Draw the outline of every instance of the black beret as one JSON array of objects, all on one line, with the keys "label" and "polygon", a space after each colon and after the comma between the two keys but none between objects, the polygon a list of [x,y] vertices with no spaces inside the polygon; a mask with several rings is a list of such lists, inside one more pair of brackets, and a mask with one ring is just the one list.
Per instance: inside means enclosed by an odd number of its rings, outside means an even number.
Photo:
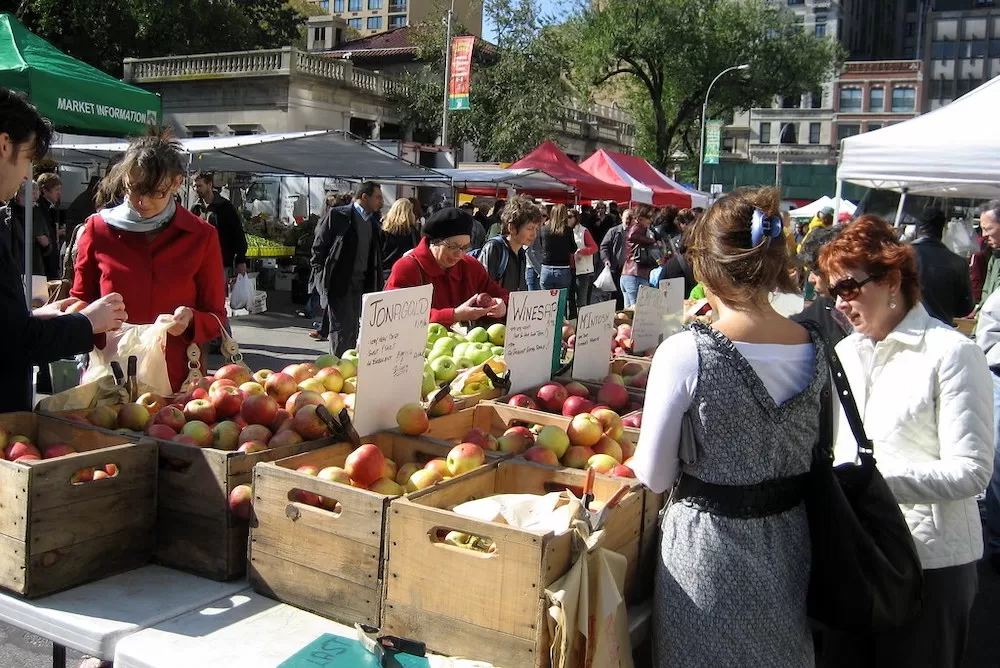
[{"label": "black beret", "polygon": [[471,236],[473,224],[472,216],[456,207],[448,207],[435,212],[424,224],[424,235],[431,240],[437,240],[460,235]]}]

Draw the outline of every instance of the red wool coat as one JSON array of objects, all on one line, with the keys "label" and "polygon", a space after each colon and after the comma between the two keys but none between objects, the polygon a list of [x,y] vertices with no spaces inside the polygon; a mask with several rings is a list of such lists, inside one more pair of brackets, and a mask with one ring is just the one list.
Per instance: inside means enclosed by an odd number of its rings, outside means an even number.
[{"label": "red wool coat", "polygon": [[469,255],[463,256],[459,263],[445,271],[432,255],[426,237],[413,250],[398,260],[393,266],[385,290],[422,286],[430,283],[433,287],[430,321],[448,327],[455,323],[454,309],[475,295],[484,292],[507,301],[509,293],[490,278],[482,264],[475,258]]},{"label": "red wool coat", "polygon": [[114,291],[122,295],[130,324],[151,324],[162,314],[172,314],[180,305],[189,307],[195,312],[191,326],[180,337],[168,336],[166,358],[171,385],[178,392],[188,373],[186,350],[191,341],[202,344],[220,336],[219,324],[213,314],[225,323],[225,282],[218,235],[214,227],[179,206],[176,215],[152,242],[144,234],[124,231],[111,227],[98,215],[90,216],[79,239],[74,281],[71,296],[90,302]]}]

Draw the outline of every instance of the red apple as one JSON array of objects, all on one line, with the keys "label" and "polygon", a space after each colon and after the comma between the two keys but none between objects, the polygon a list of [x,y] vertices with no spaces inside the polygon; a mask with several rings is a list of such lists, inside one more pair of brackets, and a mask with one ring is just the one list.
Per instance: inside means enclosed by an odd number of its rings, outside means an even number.
[{"label": "red apple", "polygon": [[452,476],[446,459],[442,458],[434,458],[426,463],[423,468],[427,470],[435,471],[443,478]]},{"label": "red apple", "polygon": [[240,443],[241,428],[233,422],[229,421],[224,421],[213,427],[213,442],[212,447],[221,450],[232,451],[236,449]]},{"label": "red apple", "polygon": [[31,443],[20,441],[15,441],[9,445],[5,453],[5,458],[9,461],[13,461],[25,455],[33,455],[41,459],[41,452]]},{"label": "red apple", "polygon": [[207,399],[194,399],[186,404],[183,412],[184,416],[188,423],[195,421],[200,421],[207,425],[216,421],[216,411],[213,405]]},{"label": "red apple", "polygon": [[532,409],[533,410],[537,410],[538,406],[534,399],[524,394],[517,394],[508,399],[508,404],[516,407]]},{"label": "red apple", "polygon": [[487,446],[489,445],[490,434],[479,428],[471,428],[460,441],[475,444],[484,449],[491,449]]},{"label": "red apple", "polygon": [[249,425],[240,431],[238,438],[238,443],[243,443],[249,441],[258,441],[268,445],[272,437],[271,431],[266,427],[262,425]]},{"label": "red apple", "polygon": [[236,387],[253,379],[250,372],[244,366],[237,364],[229,364],[220,368],[215,374],[215,379],[224,379],[232,381]]},{"label": "red apple", "polygon": [[498,451],[511,454],[519,454],[533,444],[534,438],[532,434],[530,439],[524,437],[520,432],[515,430],[524,428],[512,428],[507,430],[498,440]]},{"label": "red apple", "polygon": [[43,458],[33,454],[24,454],[14,460],[16,462],[37,461]]},{"label": "red apple", "polygon": [[591,414],[598,418],[601,423],[605,435],[613,440],[620,441],[623,434],[623,427],[622,418],[610,408],[601,406],[592,410]]},{"label": "red apple", "polygon": [[599,441],[593,447],[594,453],[607,455],[615,459],[617,463],[621,463],[624,459],[622,449],[620,445],[608,437],[602,435]]},{"label": "red apple", "polygon": [[564,387],[570,396],[576,396],[584,398],[589,398],[590,394],[590,390],[580,382],[574,381],[569,383]]},{"label": "red apple", "polygon": [[244,393],[236,387],[226,385],[224,386],[214,386],[210,391],[210,400],[216,411],[217,419],[228,418],[240,413],[241,406],[245,397]]},{"label": "red apple", "polygon": [[284,405],[293,394],[298,391],[297,386],[297,381],[290,375],[283,373],[276,373],[265,379],[265,391],[270,396],[280,405]]},{"label": "red apple", "polygon": [[114,477],[118,475],[119,470],[116,464],[110,463],[106,464],[104,470],[110,477]]},{"label": "red apple", "polygon": [[144,393],[138,397],[136,403],[137,403],[146,407],[150,414],[155,414],[168,405],[166,399],[162,396],[151,393]]},{"label": "red apple", "polygon": [[167,406],[159,411],[153,418],[153,423],[167,426],[175,432],[179,432],[184,426],[186,419],[182,410],[174,406]]},{"label": "red apple", "polygon": [[508,428],[504,435],[516,433],[520,435],[525,440],[526,446],[534,445],[535,441],[535,433],[526,426],[515,425]]},{"label": "red apple", "polygon": [[598,403],[607,405],[614,411],[619,412],[625,409],[628,405],[630,401],[630,397],[625,387],[614,383],[605,383],[599,390],[597,396]]},{"label": "red apple", "polygon": [[588,461],[595,453],[591,448],[583,446],[571,446],[562,459],[562,464],[567,467],[578,469],[586,469]]},{"label": "red apple", "polygon": [[245,441],[237,448],[237,452],[247,454],[251,454],[269,449],[267,444],[265,444],[259,441]]},{"label": "red apple", "polygon": [[317,414],[317,406],[313,405],[304,405],[294,415],[292,419],[292,428],[306,441],[310,441],[320,439],[327,435],[327,427],[325,423]]},{"label": "red apple", "polygon": [[279,408],[277,402],[271,397],[265,394],[254,394],[245,398],[240,409],[240,414],[248,424],[252,424],[268,426],[272,425],[277,417]]},{"label": "red apple", "polygon": [[308,391],[300,391],[292,395],[286,403],[285,407],[294,418],[296,414],[302,407],[310,405],[314,406],[323,405],[324,403],[322,396],[316,392]]},{"label": "red apple", "polygon": [[287,423],[289,423],[292,418],[291,414],[283,408],[279,408],[274,421],[269,426],[271,430],[275,434],[282,430],[283,426]]},{"label": "red apple", "polygon": [[267,444],[272,449],[286,446],[295,445],[303,442],[303,438],[297,432],[292,429],[287,429],[281,431],[273,436]]},{"label": "red apple", "polygon": [[533,446],[527,450],[524,454],[525,459],[532,462],[542,464],[553,466],[559,466],[559,460],[553,451],[540,446]]},{"label": "red apple", "polygon": [[379,479],[381,475],[385,457],[379,448],[372,444],[363,444],[352,452],[347,458],[345,464],[345,469],[352,480],[366,487]]},{"label": "red apple", "polygon": [[92,480],[95,481],[111,478],[106,471],[99,469],[93,472]]},{"label": "red apple", "polygon": [[536,393],[536,398],[540,406],[549,412],[560,413],[568,395],[566,389],[560,384],[552,382],[541,386]]},{"label": "red apple", "polygon": [[426,412],[420,403],[408,403],[400,407],[396,415],[396,421],[401,432],[406,435],[415,436],[425,433],[429,427],[429,419]]},{"label": "red apple", "polygon": [[216,380],[211,383],[207,390],[210,397],[215,389],[226,386],[235,388],[239,386],[233,381],[229,379],[221,379],[217,378]]},{"label": "red apple", "polygon": [[296,385],[309,378],[314,377],[317,371],[312,363],[305,363],[301,364],[295,364],[285,367],[282,371],[282,373],[289,375],[295,380]]},{"label": "red apple", "polygon": [[207,448],[212,446],[213,442],[213,433],[209,425],[204,422],[198,420],[194,420],[185,424],[181,431],[181,435],[188,436],[192,438],[199,447]]},{"label": "red apple", "polygon": [[472,443],[461,443],[450,450],[446,459],[447,466],[451,476],[456,476],[470,471],[484,464],[485,460],[485,453],[481,447]]},{"label": "red apple", "polygon": [[[451,394],[447,394],[439,401],[430,406],[428,413],[430,417],[440,417],[448,415],[454,412],[456,404],[454,398]],[[428,397],[428,402],[432,399],[436,392],[432,392]]]},{"label": "red apple", "polygon": [[54,443],[45,447],[42,451],[42,455],[43,459],[50,459],[76,453],[77,452],[71,445],[64,443]]},{"label": "red apple", "polygon": [[594,408],[594,404],[589,400],[580,396],[574,395],[570,395],[563,405],[561,410],[562,416],[571,417],[584,413],[588,413]]},{"label": "red apple", "polygon": [[630,467],[620,464],[612,468],[608,475],[610,475],[619,477],[634,478],[636,477],[634,473]]},{"label": "red apple", "polygon": [[77,471],[71,476],[71,483],[75,484],[87,482],[93,480],[95,470],[92,466],[87,468],[84,468]]},{"label": "red apple", "polygon": [[234,487],[228,496],[228,506],[230,511],[235,517],[246,520],[250,519],[252,507],[252,487],[248,484],[241,484]]},{"label": "red apple", "polygon": [[581,413],[574,416],[567,430],[567,435],[571,444],[577,446],[592,447],[604,438],[602,426],[600,420],[596,417],[588,413]]},{"label": "red apple", "polygon": [[641,428],[642,416],[641,410],[640,412],[635,413],[628,415],[622,419],[623,426],[630,428],[637,429]]}]

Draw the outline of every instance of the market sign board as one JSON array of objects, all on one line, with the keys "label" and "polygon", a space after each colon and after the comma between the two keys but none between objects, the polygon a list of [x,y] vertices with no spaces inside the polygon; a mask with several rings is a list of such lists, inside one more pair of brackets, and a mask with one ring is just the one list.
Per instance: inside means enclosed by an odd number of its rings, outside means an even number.
[{"label": "market sign board", "polygon": [[683,325],[684,278],[672,278],[659,281],[657,289],[650,286],[640,286],[638,294],[632,328],[633,348],[637,353],[644,353],[653,349],[666,338],[681,330]]},{"label": "market sign board", "polygon": [[531,388],[549,381],[552,375],[553,357],[556,351],[553,331],[561,338],[560,307],[560,290],[539,290],[510,293],[507,312],[504,360],[510,373],[511,392],[515,393]]},{"label": "market sign board", "polygon": [[616,312],[614,301],[606,301],[580,309],[577,323],[572,372],[572,378],[582,380],[601,380],[609,373],[610,343],[614,334],[614,320]]}]

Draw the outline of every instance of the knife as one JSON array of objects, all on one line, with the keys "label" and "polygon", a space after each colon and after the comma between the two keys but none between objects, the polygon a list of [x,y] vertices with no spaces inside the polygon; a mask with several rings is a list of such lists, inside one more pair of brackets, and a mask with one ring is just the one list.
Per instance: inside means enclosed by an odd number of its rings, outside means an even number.
[{"label": "knife", "polygon": [[317,405],[316,412],[317,416],[323,421],[329,431],[331,436],[341,438],[347,440],[346,434],[341,424],[324,405]]},{"label": "knife", "polygon": [[125,375],[119,362],[117,361],[111,361],[110,366],[117,386],[122,386],[125,378]]},{"label": "knife", "polygon": [[594,499],[593,489],[595,478],[595,469],[591,468],[587,468],[583,491],[582,502],[584,510],[589,512],[589,507]]},{"label": "knife", "polygon": [[132,355],[128,357],[127,364],[127,374],[126,385],[129,397],[129,402],[135,402],[138,397],[137,372],[137,356]]},{"label": "knife", "polygon": [[346,407],[341,410],[339,415],[339,419],[347,439],[355,448],[360,447],[361,443],[360,437],[353,425],[347,408]]},{"label": "knife", "polygon": [[499,389],[506,393],[510,391],[511,385],[509,371],[505,372],[504,377],[499,377],[491,367],[486,363],[483,367],[484,373],[492,383],[495,389]]}]

